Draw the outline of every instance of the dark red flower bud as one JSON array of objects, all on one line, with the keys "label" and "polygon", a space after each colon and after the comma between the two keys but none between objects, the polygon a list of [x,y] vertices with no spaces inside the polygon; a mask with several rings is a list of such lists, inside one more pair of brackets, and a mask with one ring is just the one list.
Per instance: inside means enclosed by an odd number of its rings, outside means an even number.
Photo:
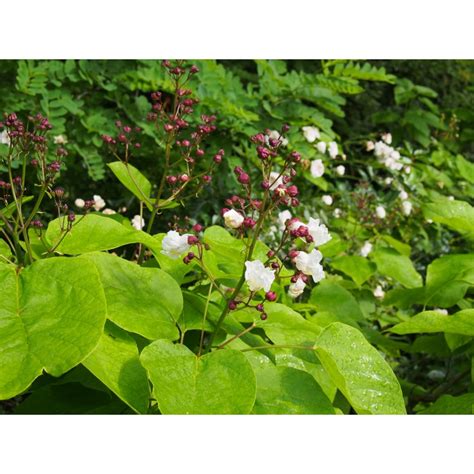
[{"label": "dark red flower bud", "polygon": [[273,250],[269,250],[267,253],[267,257],[269,258],[273,258],[275,256],[275,252]]},{"label": "dark red flower bud", "polygon": [[164,128],[165,132],[170,133],[172,130],[173,132],[174,126],[171,124],[164,124]]},{"label": "dark red flower bud", "polygon": [[282,133],[285,133],[289,131],[290,130],[290,126],[288,124],[284,124],[282,127]]},{"label": "dark red flower bud", "polygon": [[204,155],[205,153],[203,149],[197,149],[196,151],[196,155],[200,157]]},{"label": "dark red flower bud", "polygon": [[290,197],[296,197],[299,193],[299,191],[296,185],[292,185],[288,187],[287,188],[287,192]]},{"label": "dark red flower bud", "polygon": [[208,183],[211,182],[212,178],[212,177],[208,175],[204,175],[202,178],[204,182]]},{"label": "dark red flower bud", "polygon": [[268,291],[267,293],[266,291],[265,297],[267,301],[271,301],[271,302],[276,300],[277,299],[277,295],[276,293],[272,291]]},{"label": "dark red flower bud", "polygon": [[198,243],[199,241],[198,237],[197,237],[193,235],[189,235],[187,241],[189,245],[194,245]]},{"label": "dark red flower bud", "polygon": [[71,212],[72,213],[69,213],[68,217],[68,221],[71,222],[73,222],[75,219],[75,214]]},{"label": "dark red flower bud", "polygon": [[264,180],[261,184],[262,189],[266,190],[270,188],[270,183],[266,180]]},{"label": "dark red flower bud", "polygon": [[184,182],[188,182],[190,178],[189,177],[187,174],[182,174],[179,178],[181,182],[186,183]]},{"label": "dark red flower bud", "polygon": [[253,228],[256,224],[255,220],[249,217],[246,217],[243,222],[243,225],[248,228]]},{"label": "dark red flower bud", "polygon": [[260,318],[263,322],[264,321],[268,318],[268,315],[264,312],[262,312],[260,316]]},{"label": "dark red flower bud", "polygon": [[297,250],[293,249],[294,250],[290,250],[288,254],[288,257],[292,260],[298,256],[299,252]]},{"label": "dark red flower bud", "polygon": [[230,300],[228,304],[228,308],[231,310],[235,310],[237,307],[237,302],[234,300]]},{"label": "dark red flower bud", "polygon": [[250,183],[250,178],[248,174],[246,173],[241,173],[237,178],[240,183],[245,185]]},{"label": "dark red flower bud", "polygon": [[256,307],[257,311],[262,312],[264,311],[264,306],[261,302],[259,305],[258,303]]},{"label": "dark red flower bud", "polygon": [[173,185],[175,185],[176,184],[178,180],[176,176],[168,176],[166,179],[168,183],[168,184]]},{"label": "dark red flower bud", "polygon": [[276,270],[277,270],[281,267],[280,266],[278,262],[272,262],[271,265],[272,268]]},{"label": "dark red flower bud", "polygon": [[297,207],[300,203],[298,199],[294,198],[292,198],[291,201],[291,206],[293,207]]},{"label": "dark red flower bud", "polygon": [[203,230],[203,226],[202,225],[197,223],[198,224],[196,224],[191,228],[196,232],[201,232]]},{"label": "dark red flower bud", "polygon": [[291,152],[290,156],[293,162],[297,163],[301,161],[301,156],[298,152],[294,151],[292,152]]},{"label": "dark red flower bud", "polygon": [[190,74],[195,74],[199,72],[199,68],[195,65],[192,65],[189,70]]}]

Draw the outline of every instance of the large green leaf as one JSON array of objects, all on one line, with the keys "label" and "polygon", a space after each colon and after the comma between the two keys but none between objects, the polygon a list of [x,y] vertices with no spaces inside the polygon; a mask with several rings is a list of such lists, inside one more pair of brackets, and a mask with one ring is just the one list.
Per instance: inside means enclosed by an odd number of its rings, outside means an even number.
[{"label": "large green leaf", "polygon": [[254,404],[256,391],[255,375],[247,359],[241,352],[233,350],[220,350],[198,357],[185,346],[164,340],[157,340],[142,351],[141,358],[142,363],[148,372],[160,410],[163,414],[246,414],[250,412]]},{"label": "large green leaf", "polygon": [[260,313],[253,309],[245,309],[236,311],[231,314],[241,322],[255,322],[257,327],[261,327],[270,340],[276,344],[282,345],[304,345],[313,346],[322,329],[317,325],[305,319],[298,313],[285,305],[277,303],[266,303],[265,308],[268,318],[264,321],[260,321]]},{"label": "large green leaf", "polygon": [[380,248],[372,253],[372,258],[377,265],[378,271],[383,275],[393,278],[407,288],[414,288],[422,286],[423,283],[421,275],[416,271],[410,259],[406,255],[402,255],[393,249],[387,248]]},{"label": "large green leaf", "polygon": [[344,395],[358,414],[405,414],[405,409],[403,396],[398,380],[390,367],[377,350],[369,344],[359,330],[341,323],[333,323],[324,329],[316,343],[316,352],[323,365],[338,388]]},{"label": "large green leaf", "polygon": [[354,297],[351,293],[336,282],[324,279],[321,283],[313,288],[309,301],[316,307],[319,312],[327,312],[333,315],[340,321],[353,326],[357,326],[357,321],[362,321],[364,317],[359,305]]},{"label": "large green leaf", "polygon": [[375,265],[364,257],[358,256],[341,256],[331,262],[331,266],[337,270],[339,270],[350,277],[360,286],[375,272]]},{"label": "large green leaf", "polygon": [[130,164],[118,161],[107,164],[109,167],[122,184],[138,198],[139,200],[144,202],[150,211],[152,210],[151,193],[152,186],[149,180],[136,168]]},{"label": "large green leaf", "polygon": [[61,253],[73,255],[89,252],[113,249],[121,246],[133,243],[143,243],[159,253],[160,249],[156,240],[148,234],[142,231],[138,231],[131,227],[127,227],[116,220],[112,217],[98,214],[90,214],[83,216],[76,216],[76,220],[72,228],[61,241],[62,235],[61,228],[64,224],[64,219],[56,219],[50,222],[46,234],[47,239],[53,246],[60,242],[56,250]]},{"label": "large green leaf", "polygon": [[59,376],[78,364],[90,354],[97,344],[102,333],[106,312],[105,298],[96,269],[92,263],[83,259],[52,258],[36,262],[18,273],[14,266],[0,264],[0,399],[11,398],[24,390],[45,370],[52,375]]},{"label": "large green leaf", "polygon": [[141,335],[151,340],[162,338],[176,340],[179,335],[176,323],[182,311],[183,305],[183,299],[180,287],[172,277],[165,272],[157,268],[145,268],[116,256],[106,253],[94,252],[80,257],[91,261],[96,265],[105,294],[107,305],[107,318],[122,328]]},{"label": "large green leaf", "polygon": [[459,396],[443,395],[428,408],[417,413],[422,414],[474,414],[474,393],[469,393]]},{"label": "large green leaf", "polygon": [[425,333],[433,333],[442,332],[452,334],[459,334],[469,336],[474,336],[474,309],[466,309],[458,312],[452,315],[445,315],[438,311],[425,311],[414,316],[407,321],[398,324],[391,328],[391,332],[398,334]]},{"label": "large green leaf", "polygon": [[439,198],[435,202],[425,203],[422,207],[425,217],[439,223],[444,224],[461,233],[466,233],[469,237],[474,238],[474,209],[468,202],[457,200],[451,200],[447,198]]},{"label": "large green leaf", "polygon": [[334,414],[335,411],[327,397],[313,377],[304,371],[288,367],[282,367],[269,366],[256,370],[257,386],[257,392],[254,410],[254,413],[261,414]]},{"label": "large green leaf", "polygon": [[83,365],[89,370],[121,399],[138,413],[146,413],[148,409],[150,396],[147,375],[145,369],[141,366],[136,341],[126,332],[108,321],[98,345],[90,355],[83,361]]}]

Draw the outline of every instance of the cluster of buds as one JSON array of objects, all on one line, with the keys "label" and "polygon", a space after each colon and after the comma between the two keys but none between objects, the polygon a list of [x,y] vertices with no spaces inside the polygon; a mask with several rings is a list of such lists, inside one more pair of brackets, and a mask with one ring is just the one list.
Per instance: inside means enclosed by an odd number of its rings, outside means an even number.
[{"label": "cluster of buds", "polygon": [[117,132],[115,136],[107,135],[102,135],[102,139],[104,143],[110,146],[114,149],[118,146],[125,147],[127,157],[131,148],[140,149],[142,144],[138,141],[142,130],[140,127],[132,127],[128,125],[124,125],[119,119],[115,123],[116,129],[117,127]]}]

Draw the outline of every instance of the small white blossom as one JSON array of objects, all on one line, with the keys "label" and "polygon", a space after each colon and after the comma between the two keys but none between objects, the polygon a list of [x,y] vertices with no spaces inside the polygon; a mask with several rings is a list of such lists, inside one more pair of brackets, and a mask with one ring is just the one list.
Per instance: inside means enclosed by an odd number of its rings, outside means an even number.
[{"label": "small white blossom", "polygon": [[331,206],[333,203],[333,198],[329,195],[323,195],[322,198],[323,203],[329,206]]},{"label": "small white blossom", "polygon": [[280,185],[284,184],[283,181],[283,176],[280,176],[280,173],[276,172],[272,172],[271,171],[269,180],[270,186],[269,190],[273,191]]},{"label": "small white blossom", "polygon": [[258,291],[262,289],[266,291],[266,292],[270,291],[271,286],[275,278],[275,271],[265,267],[265,265],[259,260],[255,260],[253,261],[246,261],[245,264],[246,269],[245,274],[245,279],[248,286],[251,291]]},{"label": "small white blossom", "polygon": [[386,211],[384,207],[379,205],[379,206],[376,207],[376,214],[378,218],[383,219],[386,217]]},{"label": "small white blossom", "polygon": [[162,249],[161,253],[173,259],[177,259],[184,253],[188,251],[191,247],[188,242],[188,238],[191,234],[185,234],[181,235],[177,232],[173,230],[170,230],[163,239],[162,244]]},{"label": "small white blossom", "polygon": [[102,197],[99,195],[95,195],[93,196],[94,204],[93,206],[96,211],[100,211],[102,209],[106,206],[106,204]]},{"label": "small white blossom", "polygon": [[320,133],[318,128],[311,126],[306,126],[302,128],[305,139],[310,143],[313,143],[315,140],[320,138]]},{"label": "small white blossom", "polygon": [[435,311],[441,314],[446,316],[448,315],[448,311],[447,309],[435,308],[432,310]]},{"label": "small white blossom", "polygon": [[106,215],[111,215],[116,214],[116,211],[112,209],[108,208],[105,209],[101,212]]},{"label": "small white blossom", "polygon": [[412,210],[412,206],[413,207],[411,202],[407,200],[406,200],[402,202],[402,208],[403,214],[407,216],[411,214]]},{"label": "small white blossom", "polygon": [[367,141],[366,144],[366,151],[373,151],[375,147],[375,145],[373,141]]},{"label": "small white blossom", "polygon": [[321,154],[324,154],[326,151],[327,146],[326,142],[321,141],[317,143],[316,148]]},{"label": "small white blossom", "polygon": [[298,270],[307,275],[312,276],[314,282],[317,283],[325,277],[323,269],[320,263],[322,259],[322,255],[320,251],[313,249],[311,253],[307,253],[303,251],[299,252],[295,259],[295,264]]},{"label": "small white blossom", "polygon": [[342,212],[340,208],[335,208],[333,212],[333,216],[336,218],[340,218],[342,214]]},{"label": "small white blossom", "polygon": [[381,137],[384,142],[389,145],[392,143],[392,137],[391,133],[384,133]]},{"label": "small white blossom", "polygon": [[373,294],[376,298],[381,299],[383,299],[385,295],[385,293],[380,285],[377,285],[377,286],[373,292]]},{"label": "small white blossom", "polygon": [[332,141],[333,142],[329,142],[328,146],[328,150],[329,156],[333,159],[335,159],[337,157],[338,153],[338,146],[336,142]]},{"label": "small white blossom", "polygon": [[372,250],[373,249],[373,245],[368,241],[366,241],[360,250],[360,255],[363,257],[367,257],[368,255]]},{"label": "small white blossom", "polygon": [[284,230],[286,226],[286,221],[292,218],[292,215],[290,211],[288,210],[284,210],[278,214],[278,219],[279,225],[281,230]]},{"label": "small white blossom", "polygon": [[444,370],[434,369],[432,370],[431,370],[427,373],[427,377],[432,380],[439,381],[443,380],[446,376],[446,372]]},{"label": "small white blossom", "polygon": [[316,219],[310,218],[307,227],[309,233],[313,239],[314,246],[320,246],[330,241],[332,237],[329,233],[327,228],[325,224],[320,224],[320,220]]},{"label": "small white blossom", "polygon": [[410,174],[411,172],[411,167],[407,165],[407,166],[404,167],[404,170],[406,174]]},{"label": "small white blossom", "polygon": [[68,140],[62,135],[58,135],[54,137],[54,144],[61,145],[67,144],[68,142]]},{"label": "small white blossom", "polygon": [[131,221],[132,227],[133,227],[137,230],[142,230],[145,225],[145,222],[143,218],[139,215],[135,215]]},{"label": "small white blossom", "polygon": [[455,200],[454,196],[450,195],[449,197],[448,195],[448,200],[453,201]]},{"label": "small white blossom", "polygon": [[428,218],[427,220],[426,218],[426,222],[430,224],[434,223],[433,222],[433,220]]},{"label": "small white blossom", "polygon": [[291,283],[288,290],[288,295],[292,298],[296,298],[301,295],[304,291],[306,285],[304,281],[300,278],[299,277],[295,283]]},{"label": "small white blossom", "polygon": [[286,147],[288,144],[288,139],[282,136],[277,130],[273,130],[267,135],[265,135],[265,142],[268,147],[269,145],[269,141],[270,139],[275,140],[279,140],[281,146]]},{"label": "small white blossom", "polygon": [[405,190],[401,190],[399,194],[399,198],[402,200],[407,200],[408,198],[408,194]]},{"label": "small white blossom", "polygon": [[325,169],[324,165],[321,159],[316,159],[318,160],[313,160],[311,163],[310,171],[313,178],[318,178],[324,175]]},{"label": "small white blossom", "polygon": [[342,165],[340,165],[336,167],[336,173],[341,176],[343,176],[345,173],[345,167]]},{"label": "small white blossom", "polygon": [[77,198],[75,201],[75,206],[79,208],[83,208],[85,205],[85,201],[82,199],[81,198]]},{"label": "small white blossom", "polygon": [[393,182],[393,178],[392,177],[389,177],[385,178],[384,183],[387,185],[389,185]]},{"label": "small white blossom", "polygon": [[0,134],[0,144],[4,144],[9,146],[11,142],[9,135],[7,130],[3,130]]},{"label": "small white blossom", "polygon": [[233,209],[226,211],[223,215],[224,220],[226,226],[235,229],[239,228],[242,224],[244,220],[244,217],[238,212]]}]

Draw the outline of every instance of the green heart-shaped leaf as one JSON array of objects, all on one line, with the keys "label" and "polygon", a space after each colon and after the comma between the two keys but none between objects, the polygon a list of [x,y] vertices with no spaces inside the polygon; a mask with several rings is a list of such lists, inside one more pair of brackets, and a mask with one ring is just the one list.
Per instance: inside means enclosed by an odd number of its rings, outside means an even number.
[{"label": "green heart-shaped leaf", "polygon": [[67,258],[51,258],[36,262],[19,273],[13,265],[0,264],[0,399],[11,398],[24,390],[45,370],[52,375],[59,376],[81,362],[96,346],[102,333],[106,314],[105,298],[96,269],[92,263],[83,259]]},{"label": "green heart-shaped leaf", "polygon": [[141,362],[148,372],[160,410],[164,414],[249,414],[255,402],[256,388],[256,379],[251,366],[246,358],[241,352],[233,350],[220,350],[198,357],[185,346],[165,340],[157,340],[142,351]]}]

